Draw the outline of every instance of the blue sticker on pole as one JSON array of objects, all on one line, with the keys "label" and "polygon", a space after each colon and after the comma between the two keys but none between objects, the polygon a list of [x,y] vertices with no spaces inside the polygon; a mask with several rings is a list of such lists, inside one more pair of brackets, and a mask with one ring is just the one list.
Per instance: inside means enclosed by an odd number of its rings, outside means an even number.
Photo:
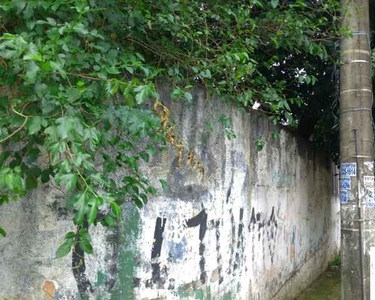
[{"label": "blue sticker on pole", "polygon": [[350,176],[350,177],[358,175],[357,174],[357,167],[356,163],[341,163],[340,168],[340,175],[343,176]]},{"label": "blue sticker on pole", "polygon": [[340,197],[341,203],[345,203],[344,204],[348,203],[349,199],[349,192],[346,190],[342,190],[340,193]]},{"label": "blue sticker on pole", "polygon": [[341,190],[350,190],[351,188],[351,177],[341,177],[340,180],[340,186]]}]

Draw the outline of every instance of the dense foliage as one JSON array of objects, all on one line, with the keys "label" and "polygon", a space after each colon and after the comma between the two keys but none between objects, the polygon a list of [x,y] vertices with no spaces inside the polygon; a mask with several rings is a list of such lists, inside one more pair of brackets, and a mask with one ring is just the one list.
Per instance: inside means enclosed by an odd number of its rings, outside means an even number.
[{"label": "dense foliage", "polygon": [[[163,105],[156,88],[156,81],[161,78],[173,86],[172,98],[192,102],[191,87],[198,84],[238,104],[240,108],[249,109],[258,101],[262,110],[275,122],[296,126],[309,105],[310,96],[316,94],[316,81],[323,76],[334,60],[331,54],[340,31],[338,24],[339,0],[250,0],[246,1],[126,0],[3,0],[0,5],[0,116],[0,205],[26,194],[43,183],[50,182],[65,191],[68,197],[67,206],[73,213],[77,231],[67,233],[65,242],[58,250],[57,257],[68,254],[75,243],[87,254],[93,251],[87,229],[88,225],[100,223],[105,226],[114,226],[121,215],[121,204],[130,200],[141,208],[157,191],[139,169],[140,160],[148,161],[151,155],[162,149],[169,143],[176,148],[180,158],[185,155],[183,141],[179,139],[170,126],[168,109]],[[228,119],[221,118],[220,122],[228,137],[233,137]],[[202,174],[204,168],[198,161],[194,164]],[[5,235],[5,231],[0,228],[0,234]],[[127,173],[119,179],[119,173]]]}]

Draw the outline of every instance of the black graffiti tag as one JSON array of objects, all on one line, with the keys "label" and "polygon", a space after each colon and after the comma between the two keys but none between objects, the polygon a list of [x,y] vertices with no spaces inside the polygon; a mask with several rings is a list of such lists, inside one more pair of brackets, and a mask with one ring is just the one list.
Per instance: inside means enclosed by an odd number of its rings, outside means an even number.
[{"label": "black graffiti tag", "polygon": [[152,249],[151,254],[151,258],[152,264],[151,262],[152,270],[152,283],[161,286],[164,284],[165,280],[161,278],[160,272],[161,268],[160,267],[160,263],[159,259],[160,257],[163,240],[163,235],[166,223],[166,218],[160,218],[158,217],[156,221],[155,229],[154,234],[154,240]]},{"label": "black graffiti tag", "polygon": [[204,209],[199,213],[199,214],[192,218],[186,221],[187,228],[188,227],[195,227],[199,226],[199,238],[200,242],[199,247],[200,263],[199,261],[200,270],[201,276],[200,274],[200,279],[203,285],[206,282],[207,276],[205,269],[205,259],[204,255],[205,249],[205,245],[203,241],[207,228],[207,214]]},{"label": "black graffiti tag", "polygon": [[276,243],[275,240],[277,235],[278,227],[278,223],[276,218],[275,209],[273,205],[270,216],[268,220],[263,219],[261,213],[255,213],[255,209],[253,207],[252,210],[249,226],[248,225],[248,230],[255,233],[255,230],[257,226],[258,240],[260,242],[261,237],[265,233],[260,229],[264,228],[266,236],[269,242],[268,243],[269,253],[270,251],[271,264],[274,260],[274,255],[276,247]]},{"label": "black graffiti tag", "polygon": [[[161,277],[161,268],[159,258],[160,258],[163,241],[163,235],[165,228],[167,219],[158,217],[156,221],[155,227],[153,244],[151,254],[152,277],[151,281],[153,284],[157,284],[158,288],[161,288],[164,284],[166,280]],[[185,226],[188,228],[199,227],[199,254],[200,258],[199,262],[200,272],[200,279],[203,285],[207,279],[207,275],[205,269],[205,259],[204,255],[205,251],[205,245],[203,241],[207,230],[207,212],[203,209],[199,214],[194,217],[190,219],[185,220]]]}]

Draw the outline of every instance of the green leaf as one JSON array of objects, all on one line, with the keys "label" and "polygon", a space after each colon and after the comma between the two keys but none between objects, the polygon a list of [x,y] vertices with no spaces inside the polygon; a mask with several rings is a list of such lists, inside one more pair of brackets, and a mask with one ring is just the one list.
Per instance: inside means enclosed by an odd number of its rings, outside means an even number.
[{"label": "green leaf", "polygon": [[74,202],[73,206],[75,210],[76,209],[75,219],[76,223],[80,225],[84,223],[83,222],[85,212],[87,205],[87,190],[84,191],[79,194],[74,198]]},{"label": "green leaf", "polygon": [[83,131],[82,120],[79,119],[74,117],[61,117],[56,120],[56,121],[59,125],[57,126],[56,131],[57,135],[62,139],[66,139],[74,134],[76,136],[75,137],[83,135]]},{"label": "green leaf", "polygon": [[56,71],[64,78],[66,78],[66,72],[63,68],[62,64],[58,62],[50,61],[49,63],[49,67],[53,68],[51,69],[55,71]]},{"label": "green leaf", "polygon": [[137,184],[140,182],[134,178],[130,176],[126,176],[121,180],[125,183],[129,183],[135,185],[133,184]]},{"label": "green leaf", "polygon": [[34,134],[41,130],[42,126],[47,128],[48,124],[47,120],[39,116],[36,116],[34,117],[29,118],[27,125],[28,125],[28,131],[30,135]]},{"label": "green leaf", "polygon": [[42,172],[40,168],[35,166],[33,166],[24,172],[26,173],[26,174],[34,176],[36,178],[37,178],[41,175],[41,171]]},{"label": "green leaf", "polygon": [[103,225],[104,226],[113,227],[117,224],[115,220],[110,216],[108,216],[104,218],[101,222]]},{"label": "green leaf", "polygon": [[78,178],[77,174],[69,173],[71,174],[64,174],[60,175],[58,174],[55,179],[56,179],[57,184],[62,184],[69,190],[73,190],[75,189],[77,184]]},{"label": "green leaf", "polygon": [[50,181],[50,175],[54,174],[53,173],[53,171],[50,167],[49,169],[46,169],[41,172],[41,181],[42,183],[46,183]]},{"label": "green leaf", "polygon": [[90,175],[90,179],[92,179],[98,182],[99,183],[103,184],[105,187],[109,187],[111,186],[109,182],[103,178],[103,174],[99,173],[94,173]]},{"label": "green leaf", "polygon": [[66,239],[74,239],[76,235],[74,232],[70,231],[71,232],[68,232],[65,236]]},{"label": "green leaf", "polygon": [[0,169],[0,174],[3,175],[10,173],[12,170],[10,167],[3,167],[1,168]]},{"label": "green leaf", "polygon": [[141,209],[143,207],[143,203],[141,199],[137,197],[134,197],[133,200],[138,208]]},{"label": "green leaf", "polygon": [[74,163],[74,164],[76,167],[80,167],[91,158],[91,155],[87,153],[78,152],[75,156]]},{"label": "green leaf", "polygon": [[0,198],[0,205],[2,205],[6,203],[9,203],[9,196],[7,195],[1,195]]},{"label": "green leaf", "polygon": [[67,173],[71,173],[72,169],[72,166],[69,160],[66,160],[62,161],[59,165],[59,169],[62,171],[60,172]]},{"label": "green leaf", "polygon": [[187,101],[191,102],[193,99],[193,97],[191,93],[190,92],[186,92],[184,93],[184,97]]},{"label": "green leaf", "polygon": [[162,188],[166,193],[169,189],[169,187],[166,181],[162,179],[158,180],[160,181]]},{"label": "green leaf", "polygon": [[78,33],[83,35],[87,35],[88,33],[88,31],[84,24],[80,23],[79,23],[77,24],[73,27],[73,30]]},{"label": "green leaf", "polygon": [[181,96],[182,98],[182,96],[184,92],[182,89],[178,88],[174,89],[171,95],[171,98],[174,100],[179,99]]},{"label": "green leaf", "polygon": [[111,66],[111,67],[106,68],[106,72],[110,74],[115,75],[119,74],[120,72],[115,66]]},{"label": "green leaf", "polygon": [[[32,148],[28,150],[27,155],[27,161],[30,165],[31,164],[37,160],[39,156],[40,152],[40,149],[38,148]],[[0,164],[1,166],[1,161]]]},{"label": "green leaf", "polygon": [[207,70],[201,72],[200,75],[204,78],[210,79],[212,75],[211,76],[211,72],[208,68]]},{"label": "green leaf", "polygon": [[118,80],[112,79],[107,82],[107,88],[106,86],[107,93],[113,96],[114,95],[117,93],[120,85],[120,82]]},{"label": "green leaf", "polygon": [[157,189],[151,186],[149,186],[147,191],[153,196],[155,196],[157,193]]},{"label": "green leaf", "polygon": [[36,178],[34,177],[36,176],[30,175],[26,177],[25,184],[26,190],[30,190],[34,189],[38,186],[38,182]]},{"label": "green leaf", "polygon": [[41,69],[48,72],[53,70],[55,69],[51,66],[50,62],[46,61],[48,62],[44,62],[40,65]]},{"label": "green leaf", "polygon": [[69,87],[66,92],[69,102],[74,102],[81,98],[82,93],[81,92],[79,89],[73,87]]},{"label": "green leaf", "polygon": [[66,239],[64,243],[59,247],[56,253],[56,258],[61,258],[65,256],[70,252],[72,247],[74,243],[74,240],[72,239]]},{"label": "green leaf", "polygon": [[90,150],[95,151],[96,147],[100,140],[101,132],[94,127],[90,127],[92,128],[86,128],[84,131],[84,135],[83,139],[89,141],[89,146]]},{"label": "green leaf", "polygon": [[120,206],[115,202],[114,201],[110,202],[111,209],[114,215],[118,218],[120,218],[121,214],[121,210]]},{"label": "green leaf", "polygon": [[32,54],[28,54],[23,57],[23,60],[31,60],[40,61],[40,63],[43,59],[41,54],[39,53],[36,53]]},{"label": "green leaf", "polygon": [[11,153],[10,151],[5,151],[1,153],[0,156],[0,165],[1,167],[4,163],[9,157]]},{"label": "green leaf", "polygon": [[93,252],[93,248],[91,243],[90,240],[86,239],[82,239],[82,237],[79,242],[79,246],[84,252],[88,254],[92,254]]},{"label": "green leaf", "polygon": [[53,144],[48,145],[51,153],[52,163],[55,164],[58,160],[60,156],[59,155],[60,153],[64,153],[66,151],[67,143],[61,140]]},{"label": "green leaf", "polygon": [[142,104],[150,97],[157,97],[157,94],[155,90],[155,86],[153,84],[150,84],[146,85],[142,85],[135,88],[134,91],[137,93],[135,98],[136,98],[137,105],[138,104]]},{"label": "green leaf", "polygon": [[35,82],[37,78],[37,74],[40,68],[38,66],[34,61],[29,61],[28,60],[26,69],[26,73],[25,75],[28,83],[33,83]]},{"label": "green leaf", "polygon": [[128,184],[127,184],[125,188],[126,192],[130,195],[135,195],[133,194],[137,195],[139,194],[139,190],[137,186],[136,185]]},{"label": "green leaf", "polygon": [[79,87],[83,87],[85,84],[85,82],[80,80],[81,81],[79,81],[75,84]]},{"label": "green leaf", "polygon": [[140,152],[139,155],[145,162],[149,162],[150,158],[150,157],[149,153],[145,152]]},{"label": "green leaf", "polygon": [[4,237],[6,237],[6,232],[1,226],[0,228],[0,235]]},{"label": "green leaf", "polygon": [[87,229],[85,228],[81,228],[79,232],[79,235],[81,239],[91,241],[91,238],[89,234]]},{"label": "green leaf", "polygon": [[19,192],[23,190],[23,182],[21,176],[18,175],[13,172],[5,175],[5,183],[10,190],[17,192]]},{"label": "green leaf", "polygon": [[258,151],[262,151],[266,143],[266,141],[264,137],[262,136],[258,136],[256,140],[255,139],[256,150]]},{"label": "green leaf", "polygon": [[148,199],[146,194],[142,193],[139,195],[142,200],[144,206],[145,205],[148,203]]},{"label": "green leaf", "polygon": [[88,223],[91,224],[95,222],[98,212],[98,202],[96,198],[95,197],[93,201],[92,201],[88,216]]}]

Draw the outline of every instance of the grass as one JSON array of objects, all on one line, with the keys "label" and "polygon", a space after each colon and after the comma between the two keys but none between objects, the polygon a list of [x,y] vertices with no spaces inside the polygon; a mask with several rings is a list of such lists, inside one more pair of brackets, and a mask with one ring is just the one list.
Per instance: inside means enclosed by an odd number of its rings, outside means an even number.
[{"label": "grass", "polygon": [[340,300],[341,296],[341,289],[340,262],[341,264],[340,256],[336,256],[329,264],[329,269],[323,274],[295,299],[296,300]]}]

